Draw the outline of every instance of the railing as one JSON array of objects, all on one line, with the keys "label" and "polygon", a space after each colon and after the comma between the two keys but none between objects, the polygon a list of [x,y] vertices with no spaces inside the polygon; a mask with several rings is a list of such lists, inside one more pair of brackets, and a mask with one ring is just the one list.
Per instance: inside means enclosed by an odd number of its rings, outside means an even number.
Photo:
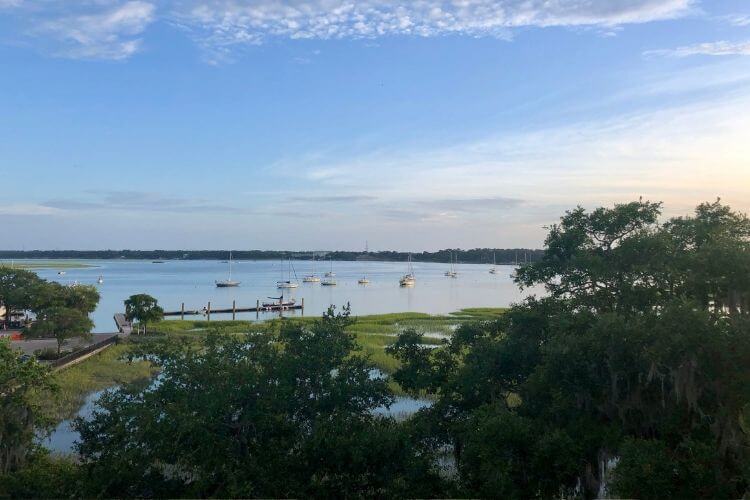
[{"label": "railing", "polygon": [[101,341],[66,355],[51,362],[49,366],[56,370],[60,369],[94,352],[113,344],[117,343],[118,339],[116,334]]}]

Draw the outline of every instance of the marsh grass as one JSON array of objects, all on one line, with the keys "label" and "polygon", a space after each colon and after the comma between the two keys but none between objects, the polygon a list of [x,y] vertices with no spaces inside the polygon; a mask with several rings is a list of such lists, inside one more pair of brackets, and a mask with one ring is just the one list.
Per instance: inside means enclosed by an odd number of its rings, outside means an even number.
[{"label": "marsh grass", "polygon": [[[361,316],[353,317],[355,321],[347,330],[355,335],[361,352],[369,355],[372,361],[385,373],[392,374],[399,366],[398,361],[384,351],[386,347],[396,341],[397,335],[409,328],[423,334],[424,344],[433,345],[441,345],[457,327],[464,323],[497,319],[506,310],[499,308],[470,308],[446,315],[435,315],[411,312]],[[243,320],[235,321],[177,320],[165,320],[148,327],[150,334],[194,338],[205,335],[209,332],[238,335],[265,331],[278,332],[284,323],[308,324],[318,317],[293,317],[291,318],[276,318],[259,322]]]},{"label": "marsh grass", "polygon": [[2,261],[0,264],[0,268],[8,268],[28,270],[43,269],[81,269],[95,267],[97,266],[76,262],[56,261],[15,262],[11,263],[10,261]]},{"label": "marsh grass", "polygon": [[53,394],[39,394],[39,403],[45,412],[52,420],[56,422],[73,417],[83,404],[86,396],[92,392],[123,384],[134,383],[141,381],[146,382],[156,375],[158,368],[145,361],[135,361],[131,363],[122,358],[126,355],[131,347],[128,343],[119,343],[75,365],[55,373],[54,380],[59,389]]}]

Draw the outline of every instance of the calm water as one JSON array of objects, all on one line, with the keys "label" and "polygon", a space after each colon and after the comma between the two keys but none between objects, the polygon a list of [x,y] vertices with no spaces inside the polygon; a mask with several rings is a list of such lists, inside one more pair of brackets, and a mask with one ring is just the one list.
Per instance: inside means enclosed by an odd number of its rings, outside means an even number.
[{"label": "calm water", "polygon": [[[541,290],[527,290],[522,293],[512,281],[513,266],[497,266],[497,274],[489,274],[489,265],[460,264],[456,266],[459,276],[455,279],[443,276],[448,264],[413,263],[417,284],[406,289],[399,286],[398,279],[408,270],[405,263],[381,262],[334,262],[333,267],[338,285],[334,287],[323,287],[318,283],[302,283],[302,277],[313,271],[311,261],[296,261],[292,264],[301,283],[298,289],[283,291],[286,298],[305,299],[305,315],[321,315],[331,303],[340,306],[349,302],[355,315],[413,311],[436,314],[453,312],[465,307],[505,307]],[[227,278],[228,264],[217,261],[167,261],[159,265],[148,261],[97,260],[84,262],[97,267],[82,269],[66,269],[63,276],[58,275],[58,269],[37,270],[41,277],[67,284],[76,282],[96,285],[102,294],[99,306],[92,316],[97,332],[114,331],[113,313],[124,311],[123,301],[134,293],[147,293],[157,298],[165,310],[179,310],[183,301],[188,309],[200,309],[210,301],[213,308],[229,308],[235,299],[237,306],[254,306],[256,301],[279,296],[281,292],[276,287],[276,281],[282,278],[281,263],[274,261],[243,261],[233,263],[233,279],[243,282],[236,288],[217,288],[213,282]],[[54,452],[70,453],[79,435],[70,428],[69,420],[60,423],[44,444]],[[390,409],[378,408],[377,413],[404,417],[431,403],[426,400],[398,397]],[[78,415],[85,418],[90,415],[101,393],[96,391],[88,396]],[[315,272],[320,276],[330,268],[330,263],[317,262]],[[365,274],[372,282],[368,285],[360,285],[356,282]],[[253,313],[237,315],[241,319],[256,319]],[[230,315],[212,315],[216,319],[231,319]],[[274,313],[260,314],[260,320],[272,317]],[[103,285],[95,283],[100,274],[104,281]],[[284,314],[301,314],[297,311]]]},{"label": "calm water", "polygon": [[[512,281],[513,266],[497,266],[498,274],[489,274],[489,265],[460,264],[456,267],[460,277],[454,279],[443,276],[449,264],[415,263],[413,267],[418,282],[411,288],[398,287],[398,278],[407,271],[406,263],[380,262],[333,262],[338,286],[324,287],[317,283],[302,283],[302,277],[312,272],[312,262],[296,260],[293,264],[300,282],[299,289],[284,290],[285,298],[305,299],[305,315],[321,315],[331,303],[340,306],[349,302],[355,315],[400,312],[448,313],[467,307],[504,307],[540,290],[525,290],[522,294]],[[281,291],[276,288],[276,281],[282,278],[281,263],[277,261],[240,261],[233,264],[233,279],[243,282],[236,288],[217,288],[213,282],[227,278],[228,264],[217,261],[167,261],[160,265],[148,261],[94,260],[85,262],[96,267],[81,269],[67,269],[65,276],[60,276],[57,269],[45,269],[37,271],[41,277],[67,284],[75,282],[97,285],[101,294],[101,301],[93,316],[96,332],[114,331],[113,313],[124,311],[123,301],[132,294],[145,293],[155,296],[165,310],[179,310],[183,301],[187,309],[201,309],[210,301],[213,308],[231,308],[233,299],[241,307],[255,306],[256,301],[279,296]],[[320,276],[330,268],[330,263],[317,262],[315,272]],[[356,282],[365,273],[372,282],[368,285],[360,285]],[[238,315],[239,319],[256,319],[253,313]],[[212,319],[231,319],[230,315],[212,315]],[[96,284],[99,274],[104,278],[104,284]],[[270,313],[260,314],[261,319],[268,318]]]}]

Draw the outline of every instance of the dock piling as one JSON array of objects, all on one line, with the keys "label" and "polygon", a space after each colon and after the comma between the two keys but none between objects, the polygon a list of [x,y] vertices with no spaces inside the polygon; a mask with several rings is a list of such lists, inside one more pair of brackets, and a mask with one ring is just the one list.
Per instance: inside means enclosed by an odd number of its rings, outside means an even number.
[{"label": "dock piling", "polygon": [[181,320],[184,320],[185,308],[185,304],[186,303],[182,302],[181,307]]},{"label": "dock piling", "polygon": [[234,322],[236,315],[236,300],[233,300],[232,305],[232,319]]},{"label": "dock piling", "polygon": [[211,311],[211,302],[209,301],[207,305],[207,321],[210,321]]}]

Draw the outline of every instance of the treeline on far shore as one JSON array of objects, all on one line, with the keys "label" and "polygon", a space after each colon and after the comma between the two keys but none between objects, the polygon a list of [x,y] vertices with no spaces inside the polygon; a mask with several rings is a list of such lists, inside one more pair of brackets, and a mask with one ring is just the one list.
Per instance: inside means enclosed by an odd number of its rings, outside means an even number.
[{"label": "treeline on far shore", "polygon": [[[380,251],[375,252],[353,251],[292,251],[270,250],[233,250],[232,255],[235,260],[270,260],[284,258],[301,260],[328,259],[348,261],[359,260],[394,261],[406,261],[410,254],[414,262],[450,262],[451,257],[460,263],[490,264],[494,261],[498,264],[508,264],[538,261],[543,254],[543,250],[519,248],[507,249],[476,248],[467,250],[457,249],[446,249],[430,252]],[[0,250],[0,259],[117,259],[140,260],[227,260],[229,255],[229,250],[40,250]]]}]

